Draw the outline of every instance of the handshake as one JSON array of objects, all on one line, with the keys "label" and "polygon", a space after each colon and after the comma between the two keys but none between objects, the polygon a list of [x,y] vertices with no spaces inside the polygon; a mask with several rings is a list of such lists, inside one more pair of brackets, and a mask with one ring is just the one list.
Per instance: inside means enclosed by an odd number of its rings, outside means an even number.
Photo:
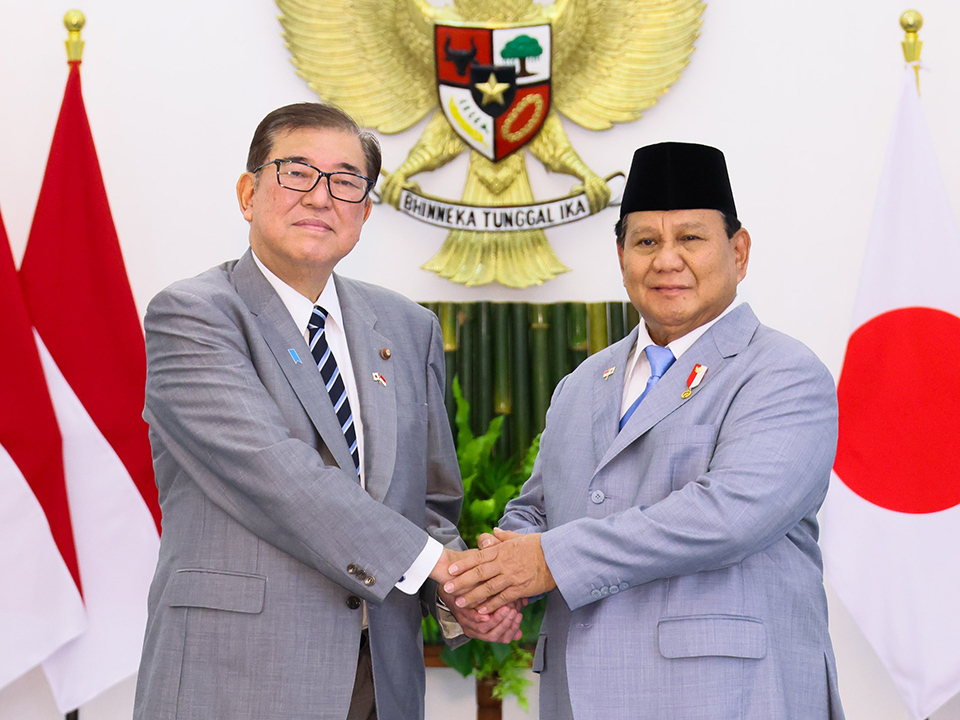
[{"label": "handshake", "polygon": [[491,642],[508,643],[521,637],[520,624],[522,608],[527,604],[528,598],[548,592],[556,586],[541,549],[540,534],[518,534],[496,528],[492,534],[482,534],[478,540],[479,548],[460,552],[446,549],[429,577],[439,582],[439,596],[454,615],[467,636]]}]

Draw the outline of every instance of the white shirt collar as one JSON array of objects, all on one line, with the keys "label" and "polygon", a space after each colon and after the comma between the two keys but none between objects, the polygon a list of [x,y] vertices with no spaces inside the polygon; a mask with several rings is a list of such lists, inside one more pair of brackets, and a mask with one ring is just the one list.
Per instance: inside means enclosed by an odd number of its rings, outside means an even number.
[{"label": "white shirt collar", "polygon": [[315,303],[285,282],[264,265],[253,250],[252,255],[256,264],[282,301],[302,334],[305,334],[315,304],[322,306],[328,315],[328,319],[332,318],[339,328],[343,328],[342,312],[334,280],[332,274],[328,280],[316,303]]},{"label": "white shirt collar", "polygon": [[[704,333],[723,317],[743,303],[735,297],[723,312],[712,320],[694,329],[685,335],[669,343],[666,347],[671,350],[675,358],[679,359]],[[645,322],[641,319],[638,330],[638,336],[627,367],[632,371],[641,358],[645,358],[643,351],[647,346],[656,344],[651,338]]]}]

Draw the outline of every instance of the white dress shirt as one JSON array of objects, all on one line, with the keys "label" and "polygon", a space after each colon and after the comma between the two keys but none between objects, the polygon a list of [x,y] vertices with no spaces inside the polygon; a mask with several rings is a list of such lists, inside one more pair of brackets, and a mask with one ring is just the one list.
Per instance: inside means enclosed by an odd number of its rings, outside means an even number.
[{"label": "white dress shirt", "polygon": [[[645,322],[641,319],[636,343],[632,349],[627,361],[625,378],[620,417],[624,415],[636,399],[642,394],[651,375],[650,363],[644,350],[647,346],[656,344],[650,337]],[[735,298],[721,314],[712,320],[698,327],[667,345],[677,359],[693,345],[710,327],[740,304]]]},{"label": "white dress shirt", "polygon": [[[264,265],[254,252],[253,257],[259,269],[277,293],[298,328],[302,328],[302,335],[309,345],[307,325],[312,316],[314,305],[319,305],[328,313],[325,325],[325,336],[343,380],[353,416],[354,427],[356,432],[360,462],[359,469],[361,486],[365,487],[363,425],[355,375],[344,331],[343,317],[335,284],[331,277],[315,303],[278,277]],[[401,577],[395,587],[405,593],[411,595],[416,594],[442,555],[443,547],[437,540],[428,537],[426,545],[410,567]]]}]

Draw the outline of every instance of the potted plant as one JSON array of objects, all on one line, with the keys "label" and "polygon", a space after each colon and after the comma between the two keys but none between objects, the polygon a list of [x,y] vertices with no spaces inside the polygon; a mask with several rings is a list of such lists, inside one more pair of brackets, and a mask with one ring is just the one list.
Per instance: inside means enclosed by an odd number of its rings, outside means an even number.
[{"label": "potted plant", "polygon": [[[470,408],[455,377],[453,387],[456,404],[457,456],[464,488],[464,499],[458,530],[469,547],[475,547],[480,534],[489,533],[501,517],[507,503],[518,494],[522,485],[530,476],[539,447],[538,435],[522,457],[503,460],[495,458],[493,451],[501,432],[503,416],[494,417],[484,434],[475,437],[469,425]],[[444,644],[439,654],[440,660],[466,677],[472,674],[476,677],[479,711],[478,718],[499,718],[499,704],[504,696],[515,695],[520,707],[527,710],[526,690],[531,681],[524,675],[531,662],[544,610],[544,601],[540,600],[527,606],[521,623],[522,639],[508,644],[488,643],[473,639],[453,651]],[[425,645],[440,645],[442,640],[439,628],[431,616],[423,621]]]}]

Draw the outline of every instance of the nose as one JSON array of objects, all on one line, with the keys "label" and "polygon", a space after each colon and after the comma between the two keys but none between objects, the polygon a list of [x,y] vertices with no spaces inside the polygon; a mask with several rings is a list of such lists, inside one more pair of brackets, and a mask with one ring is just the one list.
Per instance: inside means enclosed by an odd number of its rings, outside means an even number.
[{"label": "nose", "polygon": [[681,254],[679,245],[675,242],[666,242],[660,245],[653,260],[652,266],[655,271],[660,272],[678,272],[684,270],[685,262]]},{"label": "nose", "polygon": [[303,194],[302,202],[307,205],[311,205],[321,207],[332,205],[333,199],[329,191],[329,176],[321,176],[315,187],[310,191]]}]

